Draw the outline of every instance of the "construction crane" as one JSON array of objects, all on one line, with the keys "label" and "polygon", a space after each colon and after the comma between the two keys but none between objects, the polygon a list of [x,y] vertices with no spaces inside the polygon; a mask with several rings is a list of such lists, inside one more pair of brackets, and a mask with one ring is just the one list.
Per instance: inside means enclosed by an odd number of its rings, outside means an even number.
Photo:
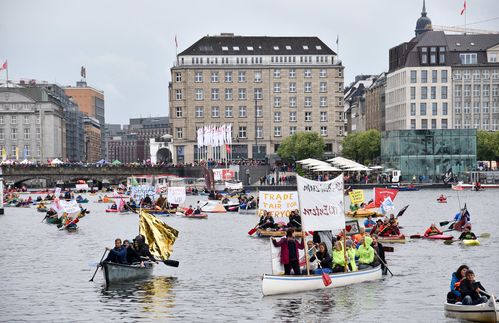
[{"label": "construction crane", "polygon": [[467,34],[499,34],[499,31],[483,30],[479,29],[467,28],[455,26],[444,26],[434,25],[432,26],[434,31],[445,31],[458,33]]}]

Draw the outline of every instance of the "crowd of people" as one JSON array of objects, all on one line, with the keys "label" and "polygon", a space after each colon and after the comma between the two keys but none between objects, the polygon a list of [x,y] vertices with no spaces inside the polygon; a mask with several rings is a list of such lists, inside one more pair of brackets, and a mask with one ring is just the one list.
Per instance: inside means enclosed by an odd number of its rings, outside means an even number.
[{"label": "crowd of people", "polygon": [[[159,262],[151,253],[143,235],[137,235],[130,244],[130,240],[124,240],[123,242],[121,238],[115,238],[115,244],[114,248],[105,247],[109,252],[106,258],[103,262],[108,262],[121,264],[134,265],[144,267],[144,261],[150,261],[158,263]],[[100,265],[102,266],[102,262]]]}]

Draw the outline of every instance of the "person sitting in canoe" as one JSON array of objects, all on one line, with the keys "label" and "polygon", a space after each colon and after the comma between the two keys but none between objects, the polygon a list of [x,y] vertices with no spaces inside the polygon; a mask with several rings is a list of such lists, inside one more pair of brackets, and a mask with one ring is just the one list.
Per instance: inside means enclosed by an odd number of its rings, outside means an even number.
[{"label": "person sitting in canoe", "polygon": [[442,194],[436,199],[439,201],[445,201],[448,199]]},{"label": "person sitting in canoe", "polygon": [[200,201],[197,201],[196,209],[194,210],[194,214],[201,214],[201,210]]},{"label": "person sitting in canoe", "polygon": [[[318,247],[318,244],[315,244],[313,240],[309,240],[307,241],[307,245],[309,264],[309,268],[312,272],[313,271],[318,268],[317,261],[318,263],[317,258],[314,258],[313,262],[311,259],[317,251]],[[300,261],[300,265],[304,266],[302,264],[305,260],[305,256],[303,256]],[[301,273],[306,274],[306,269]]]},{"label": "person sitting in canoe", "polygon": [[298,210],[292,210],[289,217],[289,222],[287,225],[288,228],[293,228],[298,231],[301,231],[301,218]]},{"label": "person sitting in canoe", "polygon": [[383,231],[384,227],[383,220],[379,219],[376,222],[376,223],[372,228],[370,232],[370,235],[378,234],[378,235]]},{"label": "person sitting in canoe", "polygon": [[150,206],[152,205],[152,201],[150,196],[148,195],[146,195],[146,197],[142,199],[142,207],[146,206]]},{"label": "person sitting in canoe", "polygon": [[466,272],[466,279],[462,281],[460,285],[460,289],[462,296],[462,305],[475,305],[488,302],[488,298],[480,294],[482,292],[486,292],[485,288],[481,284],[481,283],[476,281],[474,273],[471,269]]},{"label": "person sitting in canoe", "polygon": [[283,265],[285,270],[285,275],[290,275],[292,269],[295,276],[296,275],[300,275],[299,256],[299,249],[304,249],[304,240],[303,236],[300,243],[294,238],[294,229],[290,228],[286,230],[286,237],[282,238],[278,241],[271,237],[272,242],[275,247],[280,247],[281,249],[280,261]]},{"label": "person sitting in canoe", "polygon": [[456,272],[452,273],[450,285],[450,291],[447,295],[447,302],[453,304],[457,302],[462,300],[462,295],[460,291],[460,285],[462,281],[466,278],[466,273],[469,269],[468,265],[464,265],[459,266]]},{"label": "person sitting in canoe", "polygon": [[431,226],[425,231],[424,236],[425,237],[436,235],[444,234],[443,233],[443,232],[437,228],[435,224],[431,224]]},{"label": "person sitting in canoe", "polygon": [[143,261],[144,259],[149,260],[158,263],[158,260],[151,253],[149,249],[149,245],[145,242],[145,240],[144,236],[140,235],[138,235],[133,241],[133,246]]},{"label": "person sitting in canoe", "polygon": [[356,271],[358,270],[355,259],[356,259],[356,253],[357,249],[354,241],[350,239],[349,239],[347,240],[346,241],[346,250],[348,266],[351,271]]},{"label": "person sitting in canoe", "polygon": [[390,223],[388,219],[384,219],[386,220],[383,223],[383,229],[379,231],[379,236],[385,236],[400,235],[400,231],[397,224]]},{"label": "person sitting in canoe", "polygon": [[378,235],[374,234],[376,235],[371,236],[373,240],[371,245],[378,256],[379,257],[375,257],[375,261],[372,264],[373,268],[380,264],[381,266],[382,271],[383,275],[387,275],[387,270],[385,265],[387,262],[385,258],[385,252],[382,244],[379,242]]},{"label": "person sitting in canoe", "polygon": [[343,250],[343,246],[341,241],[336,241],[332,255],[333,262],[332,266],[333,272],[344,272],[347,261],[345,258],[345,254]]},{"label": "person sitting in canoe", "polygon": [[376,223],[372,218],[372,217],[370,214],[364,222],[364,227],[366,228],[373,227]]},{"label": "person sitting in canoe", "polygon": [[271,212],[265,211],[264,211],[263,215],[262,215],[258,224],[258,227],[262,229],[275,229],[276,227],[276,225],[274,219],[270,213]]},{"label": "person sitting in canoe", "polygon": [[350,206],[350,210],[353,212],[357,211],[359,208],[358,204],[351,204]]},{"label": "person sitting in canoe", "polygon": [[156,201],[155,206],[155,208],[156,210],[160,210],[164,209],[167,203],[167,202],[166,198],[161,195],[163,194],[160,194],[160,195]]},{"label": "person sitting in canoe", "polygon": [[317,258],[320,264],[317,269],[314,270],[314,274],[331,273],[332,273],[332,260],[327,248],[326,244],[324,242],[320,242],[322,243],[319,243],[319,250],[310,258],[310,262],[314,262]]},{"label": "person sitting in canoe", "polygon": [[371,245],[372,241],[372,239],[370,236],[366,236],[362,239],[362,243],[359,247],[356,252],[356,256],[359,257],[358,266],[359,270],[360,269],[370,268],[372,264],[374,261],[374,250]]},{"label": "person sitting in canoe", "polygon": [[115,203],[113,203],[110,208],[112,210],[117,210],[117,204]]},{"label": "person sitting in canoe", "polygon": [[194,214],[194,208],[193,210],[192,205],[189,205],[189,207],[185,212],[184,214],[187,216]]},{"label": "person sitting in canoe", "polygon": [[142,260],[137,252],[130,243],[128,239],[123,241],[123,246],[126,250],[126,263],[130,265],[139,263],[141,267],[145,267]]},{"label": "person sitting in canoe", "polygon": [[115,241],[115,245],[113,249],[106,247],[106,248],[109,252],[108,256],[106,258],[103,262],[110,262],[123,264],[127,264],[127,260],[126,249],[122,244],[122,240],[120,238],[116,238]]},{"label": "person sitting in canoe", "polygon": [[467,223],[464,227],[462,232],[458,239],[461,240],[476,240],[477,238],[475,234],[471,231],[471,224],[469,223]]}]

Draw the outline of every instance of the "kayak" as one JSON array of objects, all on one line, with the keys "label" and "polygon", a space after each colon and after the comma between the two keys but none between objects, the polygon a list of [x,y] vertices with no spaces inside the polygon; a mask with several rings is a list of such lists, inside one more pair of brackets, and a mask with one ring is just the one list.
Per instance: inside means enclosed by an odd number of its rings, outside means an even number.
[{"label": "kayak", "polygon": [[359,209],[355,211],[349,211],[345,213],[346,216],[353,217],[366,217],[370,216],[377,217],[382,217],[385,215],[378,213],[377,213],[375,209]]},{"label": "kayak", "polygon": [[499,313],[496,307],[496,300],[494,296],[491,296],[488,302],[476,305],[463,305],[459,302],[454,304],[448,303],[444,303],[445,315],[448,317],[464,320],[476,322],[496,322],[499,317]]},{"label": "kayak", "polygon": [[405,243],[405,235],[401,234],[399,235],[383,236],[379,236],[378,238],[379,242],[384,243]]},{"label": "kayak", "polygon": [[116,213],[120,211],[116,209],[115,209],[106,209],[105,212],[110,213]]},{"label": "kayak", "polygon": [[183,214],[184,217],[189,218],[196,218],[203,219],[208,217],[208,214],[204,213],[196,214],[192,213],[194,214],[187,215]]},{"label": "kayak", "polygon": [[437,234],[439,235],[422,236],[422,238],[426,239],[439,240],[452,240],[454,236],[442,234]]},{"label": "kayak", "polygon": [[462,244],[468,246],[479,246],[480,244],[479,240],[475,239],[466,239],[461,241]]},{"label": "kayak", "polygon": [[447,203],[447,199],[437,199],[437,202],[440,203]]}]

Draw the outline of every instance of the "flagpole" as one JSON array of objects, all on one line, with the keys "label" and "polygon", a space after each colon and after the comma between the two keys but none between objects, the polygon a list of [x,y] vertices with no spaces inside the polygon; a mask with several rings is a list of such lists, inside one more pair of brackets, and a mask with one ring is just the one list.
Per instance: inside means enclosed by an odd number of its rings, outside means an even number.
[{"label": "flagpole", "polygon": [[7,89],[9,85],[9,76],[8,72],[9,68],[8,65],[8,61],[5,62],[7,62],[6,73],[6,85]]}]

